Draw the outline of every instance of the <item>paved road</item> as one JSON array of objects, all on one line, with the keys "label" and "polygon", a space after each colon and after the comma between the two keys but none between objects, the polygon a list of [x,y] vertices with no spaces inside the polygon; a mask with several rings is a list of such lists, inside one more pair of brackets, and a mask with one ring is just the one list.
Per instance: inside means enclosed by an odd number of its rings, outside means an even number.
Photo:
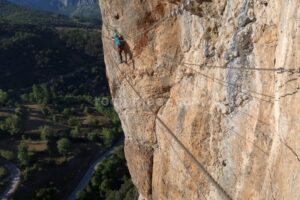
[{"label": "paved road", "polygon": [[67,199],[68,200],[76,200],[76,194],[79,192],[83,191],[85,187],[86,187],[93,175],[98,165],[106,158],[111,155],[116,148],[117,147],[123,144],[124,140],[122,139],[121,139],[116,143],[108,150],[100,154],[99,155],[96,161],[93,162],[89,168],[86,173],[77,186],[70,195]]},{"label": "paved road", "polygon": [[20,176],[21,174],[19,168],[11,162],[4,159],[5,158],[0,158],[0,163],[4,165],[5,168],[9,171],[9,175],[7,178],[7,179],[9,183],[7,187],[0,195],[0,199],[3,200],[7,200],[16,190],[20,182]]}]

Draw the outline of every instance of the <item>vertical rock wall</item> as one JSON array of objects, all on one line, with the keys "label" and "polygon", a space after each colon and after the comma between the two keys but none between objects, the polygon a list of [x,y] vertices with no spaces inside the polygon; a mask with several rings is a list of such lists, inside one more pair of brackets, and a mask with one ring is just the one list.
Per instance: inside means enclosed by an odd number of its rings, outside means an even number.
[{"label": "vertical rock wall", "polygon": [[[166,128],[156,119],[157,115],[192,154],[209,174],[232,199],[286,199],[293,200],[300,199],[300,97],[299,92],[300,77],[295,73],[277,73],[279,68],[292,69],[300,67],[300,0],[294,0],[209,0],[193,0],[182,14],[172,17],[166,17],[181,2],[177,0],[100,0],[103,22],[103,39],[108,78],[115,107],[121,119],[126,138],[125,145],[126,156],[132,178],[142,197],[155,200],[174,199],[223,199],[224,195],[217,188],[191,160],[187,153],[171,136]],[[128,63],[118,65],[117,54],[111,39],[114,28],[123,34],[127,43]]]}]

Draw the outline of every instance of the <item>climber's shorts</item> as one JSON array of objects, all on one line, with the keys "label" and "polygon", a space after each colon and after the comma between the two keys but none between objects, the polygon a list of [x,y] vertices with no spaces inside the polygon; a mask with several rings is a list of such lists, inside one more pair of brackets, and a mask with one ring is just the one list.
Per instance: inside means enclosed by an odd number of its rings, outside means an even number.
[{"label": "climber's shorts", "polygon": [[123,49],[123,45],[122,47],[121,45],[117,47],[118,52],[121,53],[122,53]]}]

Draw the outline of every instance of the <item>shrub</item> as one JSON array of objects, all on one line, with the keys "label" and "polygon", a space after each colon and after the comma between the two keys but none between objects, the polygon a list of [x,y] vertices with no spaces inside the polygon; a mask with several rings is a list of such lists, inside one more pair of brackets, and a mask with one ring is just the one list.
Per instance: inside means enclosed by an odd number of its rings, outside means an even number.
[{"label": "shrub", "polygon": [[21,141],[18,147],[18,154],[17,156],[19,160],[22,165],[28,165],[30,158],[27,145],[26,145],[24,141]]},{"label": "shrub", "polygon": [[85,114],[89,114],[92,113],[92,109],[89,107],[85,106],[83,111]]},{"label": "shrub", "polygon": [[115,141],[120,137],[120,133],[115,130],[117,129],[113,129],[103,128],[101,134],[104,146],[108,147],[112,146]]},{"label": "shrub", "polygon": [[118,147],[113,153],[113,155],[104,160],[97,168],[93,177],[84,191],[80,192],[77,196],[77,199],[81,200],[88,199],[95,199],[92,197],[97,197],[97,199],[115,200],[119,199],[126,200],[136,200],[138,196],[136,189],[131,181],[129,173],[127,168],[124,154],[123,147]]},{"label": "shrub", "polygon": [[94,104],[97,111],[101,113],[105,116],[109,118],[114,124],[119,124],[120,122],[118,115],[115,110],[111,106],[107,105],[102,105],[105,103],[105,104],[109,103],[109,99],[105,100],[102,98],[95,98],[95,100]]},{"label": "shrub", "polygon": [[42,140],[46,140],[53,139],[55,136],[55,132],[54,134],[53,128],[52,130],[49,126],[45,125],[46,126],[42,126],[39,128],[40,134],[41,141]]},{"label": "shrub", "polygon": [[57,121],[58,123],[58,115],[54,114],[53,116],[52,114],[52,122],[56,123]]},{"label": "shrub", "polygon": [[19,119],[25,120],[29,119],[28,118],[29,113],[27,108],[23,106],[18,105],[15,110],[15,113],[21,118]]},{"label": "shrub", "polygon": [[44,116],[48,116],[49,114],[49,109],[45,107],[44,106],[41,110],[41,111]]},{"label": "shrub", "polygon": [[71,144],[70,140],[66,138],[64,138],[60,139],[57,143],[57,148],[59,153],[63,155],[65,155],[69,152],[71,148]]},{"label": "shrub", "polygon": [[20,97],[21,100],[26,103],[31,101],[30,96],[29,94],[22,94]]},{"label": "shrub", "polygon": [[61,113],[66,117],[67,117],[71,115],[72,114],[72,110],[69,108],[64,108],[63,112]]},{"label": "shrub", "polygon": [[17,115],[14,115],[7,117],[4,121],[0,123],[0,130],[5,131],[11,134],[11,135],[15,135],[21,133],[22,130],[23,132],[23,125],[21,120],[19,116]]},{"label": "shrub", "polygon": [[7,175],[7,171],[4,167],[0,166],[0,182],[1,180],[2,179]]},{"label": "shrub", "polygon": [[14,158],[14,153],[11,151],[4,150],[0,150],[0,156],[8,160],[13,160]]},{"label": "shrub", "polygon": [[74,138],[79,138],[80,134],[80,128],[81,127],[78,126],[74,127],[71,131],[71,137]]},{"label": "shrub", "polygon": [[96,142],[99,138],[99,137],[97,132],[92,132],[88,134],[88,138],[91,142],[92,141]]},{"label": "shrub", "polygon": [[43,187],[45,188],[41,188],[36,191],[35,197],[37,197],[34,199],[39,200],[51,200],[55,199],[56,195],[60,192],[59,191],[56,187]]},{"label": "shrub", "polygon": [[5,104],[8,99],[8,93],[1,89],[0,90],[0,104]]},{"label": "shrub", "polygon": [[80,119],[79,119],[75,117],[71,117],[68,121],[68,124],[71,126],[80,126],[81,124]]},{"label": "shrub", "polygon": [[32,93],[30,95],[31,98],[37,103],[41,104],[46,105],[52,102],[55,97],[55,92],[45,84],[40,85],[42,86],[37,85],[33,85],[32,88]]}]

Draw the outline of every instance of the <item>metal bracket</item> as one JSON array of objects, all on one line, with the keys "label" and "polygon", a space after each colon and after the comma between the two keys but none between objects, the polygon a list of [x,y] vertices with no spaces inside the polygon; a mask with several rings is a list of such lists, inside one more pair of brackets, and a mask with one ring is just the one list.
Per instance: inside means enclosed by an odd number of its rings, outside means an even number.
[{"label": "metal bracket", "polygon": [[281,67],[277,69],[277,74],[281,74],[285,72],[283,71],[285,71],[283,67]]}]

